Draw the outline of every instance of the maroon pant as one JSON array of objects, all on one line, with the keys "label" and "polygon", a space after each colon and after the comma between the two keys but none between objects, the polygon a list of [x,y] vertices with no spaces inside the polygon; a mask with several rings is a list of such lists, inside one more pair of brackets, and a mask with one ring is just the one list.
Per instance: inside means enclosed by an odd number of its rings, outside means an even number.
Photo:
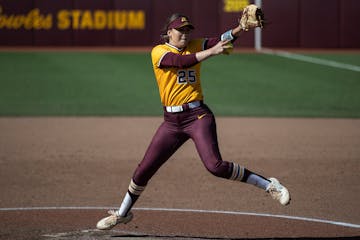
[{"label": "maroon pant", "polygon": [[157,171],[174,153],[182,145],[190,138],[194,141],[197,150],[203,163],[209,172],[216,176],[224,178],[229,178],[232,171],[232,164],[229,162],[223,161],[219,150],[218,145],[215,119],[213,114],[207,106],[203,104],[199,107],[181,112],[177,113],[172,113],[164,112],[164,122],[161,124],[153,138],[147,150],[143,159],[136,169],[132,180],[138,185],[145,186],[151,178]]}]

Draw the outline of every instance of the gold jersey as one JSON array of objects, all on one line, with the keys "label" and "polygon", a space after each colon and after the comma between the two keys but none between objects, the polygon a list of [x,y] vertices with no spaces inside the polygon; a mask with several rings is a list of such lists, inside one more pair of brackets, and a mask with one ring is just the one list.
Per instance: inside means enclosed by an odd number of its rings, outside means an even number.
[{"label": "gold jersey", "polygon": [[161,101],[164,106],[175,106],[199,100],[203,100],[203,96],[201,87],[200,72],[201,62],[188,68],[178,68],[176,67],[160,68],[160,64],[163,57],[166,53],[171,52],[176,54],[185,55],[195,53],[203,50],[204,39],[196,39],[190,41],[185,49],[180,50],[168,44],[161,44],[154,47],[151,53],[153,69],[158,86]]}]

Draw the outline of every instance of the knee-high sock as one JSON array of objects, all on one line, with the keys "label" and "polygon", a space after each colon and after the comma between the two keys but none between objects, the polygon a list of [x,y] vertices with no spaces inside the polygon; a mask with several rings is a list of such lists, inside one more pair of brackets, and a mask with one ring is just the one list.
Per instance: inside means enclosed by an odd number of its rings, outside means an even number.
[{"label": "knee-high sock", "polygon": [[139,197],[141,193],[145,190],[145,186],[140,186],[136,184],[135,184],[133,180],[131,180],[128,190],[118,211],[118,215],[121,216],[126,216],[129,212]]},{"label": "knee-high sock", "polygon": [[266,190],[270,182],[269,180],[268,180],[262,176],[255,173],[236,163],[233,163],[232,173],[230,177],[231,180],[235,180],[251,184],[264,190]]}]

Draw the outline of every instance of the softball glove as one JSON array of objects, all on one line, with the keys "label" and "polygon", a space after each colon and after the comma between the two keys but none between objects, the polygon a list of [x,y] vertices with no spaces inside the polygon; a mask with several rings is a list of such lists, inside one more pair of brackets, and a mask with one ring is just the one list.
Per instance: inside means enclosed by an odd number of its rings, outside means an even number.
[{"label": "softball glove", "polygon": [[264,24],[264,15],[261,9],[254,4],[252,4],[247,6],[246,6],[243,11],[240,19],[239,22],[240,25],[243,30],[247,31],[251,28],[259,27],[263,28]]}]

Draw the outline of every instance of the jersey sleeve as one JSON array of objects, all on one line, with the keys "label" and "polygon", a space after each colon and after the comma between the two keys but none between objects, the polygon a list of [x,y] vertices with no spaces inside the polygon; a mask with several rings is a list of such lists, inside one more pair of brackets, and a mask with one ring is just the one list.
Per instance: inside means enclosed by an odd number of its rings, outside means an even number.
[{"label": "jersey sleeve", "polygon": [[152,49],[151,54],[152,62],[153,66],[160,67],[161,62],[163,58],[166,54],[166,53],[170,52],[169,50],[165,48],[160,45],[157,45]]},{"label": "jersey sleeve", "polygon": [[165,67],[170,67],[185,68],[190,67],[198,63],[195,53],[184,55],[177,54],[169,52],[165,53],[160,62],[159,65],[160,68]]},{"label": "jersey sleeve", "polygon": [[216,45],[220,40],[220,38],[218,37],[215,37],[211,38],[205,39],[204,46],[204,50],[207,49],[208,49]]}]

